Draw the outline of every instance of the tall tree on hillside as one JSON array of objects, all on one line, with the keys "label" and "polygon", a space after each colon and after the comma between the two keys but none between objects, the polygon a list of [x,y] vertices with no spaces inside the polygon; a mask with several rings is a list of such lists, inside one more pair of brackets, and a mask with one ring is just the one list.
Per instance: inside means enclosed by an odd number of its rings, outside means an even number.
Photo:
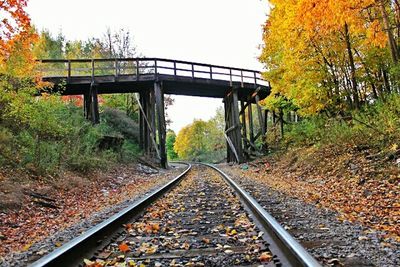
[{"label": "tall tree on hillside", "polygon": [[276,0],[271,0],[273,7],[269,18],[264,27],[264,47],[260,59],[267,67],[266,78],[272,81],[273,95],[265,103],[271,102],[273,96],[284,96],[296,106],[300,108],[300,112],[304,114],[312,114],[322,110],[335,112],[344,108],[358,108],[361,104],[379,96],[383,93],[382,86],[389,86],[387,75],[386,35],[381,17],[377,16],[378,11],[377,0],[360,0],[356,1],[340,0],[335,1],[311,0],[290,1]]}]

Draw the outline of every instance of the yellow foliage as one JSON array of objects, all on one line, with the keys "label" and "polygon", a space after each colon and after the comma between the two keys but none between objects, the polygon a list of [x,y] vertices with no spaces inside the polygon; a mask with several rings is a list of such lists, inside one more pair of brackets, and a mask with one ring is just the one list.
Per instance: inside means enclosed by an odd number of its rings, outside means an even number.
[{"label": "yellow foliage", "polygon": [[[356,51],[355,62],[356,66],[362,66],[377,55],[370,52],[378,48],[385,48],[387,39],[379,17],[370,19],[366,12],[377,13],[377,5],[375,0],[337,0],[333,1],[319,0],[270,0],[273,7],[265,25],[263,38],[264,44],[262,53],[259,59],[265,64],[267,70],[264,74],[265,78],[271,82],[272,88],[272,95],[264,102],[270,107],[277,101],[272,99],[278,96],[283,96],[292,101],[300,110],[303,115],[316,113],[332,104],[332,97],[343,98],[346,93],[342,87],[347,86],[345,72],[348,67],[348,57],[344,34],[345,25],[347,25],[350,37],[351,46]],[[356,75],[365,76],[365,68],[358,67]],[[372,68],[377,66],[372,64]]]}]

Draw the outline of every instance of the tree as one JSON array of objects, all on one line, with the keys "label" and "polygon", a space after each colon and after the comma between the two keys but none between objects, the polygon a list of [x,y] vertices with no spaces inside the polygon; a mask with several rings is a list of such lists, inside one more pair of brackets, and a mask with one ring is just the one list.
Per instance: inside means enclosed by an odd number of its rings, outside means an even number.
[{"label": "tree", "polygon": [[178,156],[176,152],[174,150],[174,146],[176,139],[176,135],[174,131],[170,130],[168,130],[166,136],[166,141],[167,155],[169,160],[173,160],[178,158]]},{"label": "tree", "polygon": [[224,158],[226,150],[226,142],[223,135],[224,125],[222,109],[218,109],[215,117],[214,117],[208,121],[199,120],[195,120],[190,124],[180,130],[176,138],[174,149],[180,159],[199,161],[214,162],[220,161]]},{"label": "tree", "polygon": [[13,45],[13,40],[29,37],[31,32],[30,19],[24,9],[27,5],[27,0],[0,0],[0,9],[2,12],[2,16],[4,16],[0,22],[0,50],[3,57],[10,53],[10,49]]},{"label": "tree", "polygon": [[0,74],[4,74],[15,77],[28,77],[33,75],[33,69],[35,65],[35,62],[31,48],[33,43],[36,41],[37,37],[30,24],[30,18],[24,9],[27,4],[27,0],[0,0],[0,9],[3,17],[0,23]]},{"label": "tree", "polygon": [[265,76],[272,84],[272,93],[266,103],[277,103],[271,98],[283,96],[300,110],[301,114],[313,114],[323,111],[331,113],[359,107],[362,103],[366,103],[374,98],[381,97],[385,91],[381,88],[391,86],[388,77],[388,53],[385,29],[379,6],[376,0],[360,0],[356,1],[340,0],[335,1],[311,0],[290,1],[276,0],[270,0],[273,6],[269,17],[264,27],[264,42],[263,51],[260,57],[261,62],[265,63],[267,69]]}]

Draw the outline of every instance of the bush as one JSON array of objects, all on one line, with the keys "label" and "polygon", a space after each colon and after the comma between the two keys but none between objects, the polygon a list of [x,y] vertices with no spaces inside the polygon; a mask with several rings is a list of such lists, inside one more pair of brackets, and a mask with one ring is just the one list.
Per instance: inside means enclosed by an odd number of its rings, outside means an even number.
[{"label": "bush", "polygon": [[[62,169],[68,169],[85,172],[98,168],[103,168],[118,161],[122,156],[124,160],[132,160],[139,152],[137,144],[138,128],[136,124],[122,113],[116,110],[108,110],[103,113],[105,119],[98,125],[93,125],[83,117],[82,108],[62,102],[59,96],[51,96],[33,97],[31,90],[17,92],[0,87],[0,164],[25,169],[38,174],[55,174]],[[126,140],[121,153],[108,150],[99,150],[98,144],[100,139],[107,134],[114,134],[123,135]]]},{"label": "bush", "polygon": [[122,146],[122,150],[120,151],[119,158],[125,162],[134,160],[140,154],[139,141],[139,127],[137,123],[133,120],[124,112],[118,109],[106,108],[102,114],[102,121],[104,125],[104,133],[111,136],[122,137],[124,138],[124,142]]},{"label": "bush", "polygon": [[323,145],[335,143],[357,145],[364,145],[372,147],[382,147],[394,144],[398,146],[400,141],[400,95],[394,94],[389,96],[385,99],[364,107],[360,111],[355,111],[347,117],[339,117],[331,118],[321,114],[307,118],[298,123],[286,126],[284,139],[282,140],[285,145],[301,146],[308,145]]},{"label": "bush", "polygon": [[111,135],[120,134],[126,138],[135,141],[137,144],[139,141],[139,128],[138,124],[134,122],[131,118],[127,116],[125,112],[115,109],[110,108],[106,108],[102,114],[102,119],[109,127],[109,132]]}]

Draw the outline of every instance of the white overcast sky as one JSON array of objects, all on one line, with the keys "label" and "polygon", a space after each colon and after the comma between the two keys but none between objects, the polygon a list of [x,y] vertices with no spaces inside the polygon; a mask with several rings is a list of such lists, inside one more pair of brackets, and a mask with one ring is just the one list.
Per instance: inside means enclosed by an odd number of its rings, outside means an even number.
[{"label": "white overcast sky", "polygon": [[[27,9],[32,19],[33,24],[39,29],[48,29],[55,35],[61,31],[69,40],[85,40],[91,37],[101,37],[108,27],[115,31],[121,28],[128,29],[133,36],[133,40],[139,52],[148,57],[156,57],[177,59],[211,64],[262,70],[262,65],[256,60],[260,52],[258,48],[262,41],[262,25],[267,18],[268,6],[267,0],[112,0],[70,0],[66,1],[44,0],[29,0]],[[214,115],[217,107],[222,105],[222,99],[199,98],[179,96],[175,96],[175,105],[169,108],[168,113],[173,122],[171,128],[177,132],[184,126],[192,122],[194,118],[208,119]]]}]

